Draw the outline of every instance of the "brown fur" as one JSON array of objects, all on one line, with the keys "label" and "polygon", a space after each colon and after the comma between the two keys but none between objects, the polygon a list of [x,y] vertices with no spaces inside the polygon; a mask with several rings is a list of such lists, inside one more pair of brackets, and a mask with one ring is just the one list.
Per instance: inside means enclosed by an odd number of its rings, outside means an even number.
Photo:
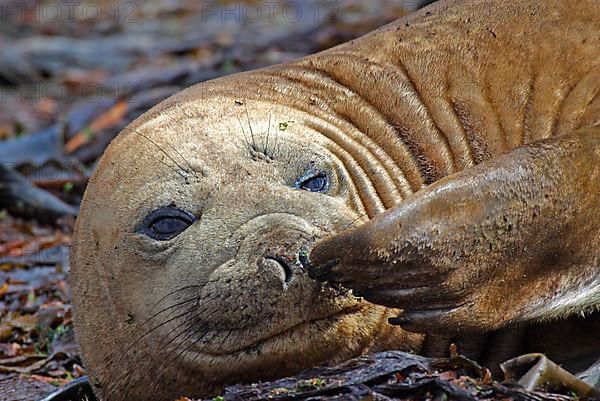
[{"label": "brown fur", "polygon": [[[594,0],[581,1],[575,8],[568,1],[440,2],[408,19],[393,23],[358,40],[291,63],[224,78],[190,87],[141,116],[109,146],[87,188],[74,240],[72,281],[77,333],[86,364],[104,401],[127,399],[161,400],[178,395],[202,396],[216,392],[222,385],[281,377],[320,363],[334,363],[365,352],[390,348],[421,350],[423,337],[386,324],[399,311],[375,305],[310,279],[298,259],[302,247],[364,222],[407,199],[414,202],[414,193],[447,176],[435,189],[455,178],[486,173],[488,164],[472,169],[478,163],[504,154],[521,145],[600,123],[600,34],[600,5]],[[178,237],[166,242],[153,241],[135,230],[152,209],[173,204],[200,218]],[[326,170],[333,180],[327,195],[297,190],[293,182],[309,168]],[[486,318],[507,289],[518,295],[528,293],[524,287],[504,286],[488,298],[468,325],[497,328],[498,317]],[[572,156],[581,150],[594,163],[595,133],[568,138],[554,146],[558,155]],[[294,279],[286,284],[279,267],[264,257],[275,254],[289,261]],[[344,245],[322,252],[325,259],[372,244],[370,237],[364,244]],[[433,210],[452,220],[456,215],[436,206],[424,209],[415,223],[426,222]],[[547,169],[543,162],[532,160],[531,168],[541,177]],[[579,219],[596,217],[594,210],[585,208]],[[569,188],[590,184],[589,177],[582,177]],[[437,269],[424,269],[424,276],[434,280]],[[534,246],[535,236],[524,236],[524,246]],[[462,222],[470,223],[468,216],[454,208]],[[574,269],[556,277],[574,278]],[[526,295],[514,299],[517,306],[526,301]],[[529,292],[545,291],[539,286]]]}]

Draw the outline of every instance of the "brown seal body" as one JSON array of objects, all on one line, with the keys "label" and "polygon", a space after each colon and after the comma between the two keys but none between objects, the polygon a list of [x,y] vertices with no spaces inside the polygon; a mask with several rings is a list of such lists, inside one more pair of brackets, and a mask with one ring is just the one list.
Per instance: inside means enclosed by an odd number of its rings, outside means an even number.
[{"label": "brown seal body", "polygon": [[[290,63],[196,85],[159,104],[125,129],[107,150],[88,186],[75,233],[71,276],[77,333],[85,362],[104,401],[128,399],[163,400],[183,394],[196,397],[212,394],[226,384],[269,379],[298,372],[315,364],[334,363],[365,352],[393,348],[417,351],[437,350],[463,324],[474,330],[500,330],[505,344],[517,330],[501,331],[510,323],[566,316],[598,307],[598,267],[598,127],[600,117],[600,3],[589,0],[574,6],[562,1],[482,2],[442,2],[348,44]],[[484,242],[468,246],[476,232],[470,225],[479,225],[497,242],[499,230],[513,231],[510,253]],[[386,323],[400,311],[356,298],[347,288],[363,291],[368,300],[405,309],[407,328],[436,334],[425,338]],[[342,263],[311,272],[345,284],[340,288],[310,279],[301,261],[316,241],[310,260],[315,266],[338,258]],[[439,297],[413,290],[406,282],[435,284]],[[464,299],[471,309],[445,315],[450,300]],[[486,210],[500,218],[497,226],[488,222]],[[561,246],[555,255],[547,251],[558,238]],[[516,251],[520,246],[531,250],[529,260]],[[430,315],[411,313],[426,308],[437,312]],[[540,227],[532,213],[543,214]]]}]

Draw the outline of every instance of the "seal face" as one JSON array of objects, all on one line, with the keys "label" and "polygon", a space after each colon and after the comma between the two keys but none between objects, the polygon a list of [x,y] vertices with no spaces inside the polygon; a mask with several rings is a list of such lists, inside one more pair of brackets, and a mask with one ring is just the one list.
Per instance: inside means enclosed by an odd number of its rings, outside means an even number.
[{"label": "seal face", "polygon": [[78,334],[87,365],[97,379],[97,390],[105,400],[120,400],[130,396],[146,400],[161,400],[182,395],[203,396],[218,390],[222,385],[281,377],[321,363],[339,361],[370,351],[394,346],[416,350],[421,338],[385,324],[397,311],[365,302],[345,290],[333,288],[310,279],[301,263],[303,250],[319,238],[349,227],[364,218],[364,211],[355,207],[359,194],[335,154],[335,144],[304,122],[314,117],[294,109],[260,100],[243,101],[229,94],[213,94],[190,102],[161,106],[127,128],[108,149],[88,187],[77,228],[73,257],[72,279]]}]

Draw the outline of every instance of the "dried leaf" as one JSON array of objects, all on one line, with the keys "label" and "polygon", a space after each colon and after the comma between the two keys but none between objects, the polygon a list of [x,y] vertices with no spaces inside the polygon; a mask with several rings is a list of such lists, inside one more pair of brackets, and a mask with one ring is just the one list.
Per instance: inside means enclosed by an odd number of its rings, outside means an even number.
[{"label": "dried leaf", "polygon": [[128,104],[124,101],[119,101],[114,106],[91,122],[88,127],[79,132],[65,144],[64,151],[68,154],[72,153],[89,142],[96,132],[119,124],[128,111]]}]

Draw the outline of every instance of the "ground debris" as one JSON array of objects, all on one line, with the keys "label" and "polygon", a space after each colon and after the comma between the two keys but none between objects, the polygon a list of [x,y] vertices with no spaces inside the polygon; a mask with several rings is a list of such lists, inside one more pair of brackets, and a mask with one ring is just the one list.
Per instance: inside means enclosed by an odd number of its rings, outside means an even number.
[{"label": "ground debris", "polygon": [[0,400],[32,400],[84,374],[79,357],[80,350],[75,343],[72,326],[72,314],[69,302],[66,274],[68,269],[68,247],[71,241],[72,226],[66,225],[61,228],[40,225],[36,222],[23,220],[4,215],[0,221]]},{"label": "ground debris", "polygon": [[449,400],[466,401],[489,400],[540,401],[563,401],[574,399],[568,395],[526,390],[516,384],[498,382],[490,380],[487,370],[466,358],[459,356],[441,359],[433,359],[398,351],[389,351],[376,354],[359,357],[334,367],[324,367],[312,369],[299,375],[270,382],[248,385],[239,385],[227,388],[222,395],[203,401],[259,401],[264,400],[293,401],[354,401],[423,400],[442,401]]}]

